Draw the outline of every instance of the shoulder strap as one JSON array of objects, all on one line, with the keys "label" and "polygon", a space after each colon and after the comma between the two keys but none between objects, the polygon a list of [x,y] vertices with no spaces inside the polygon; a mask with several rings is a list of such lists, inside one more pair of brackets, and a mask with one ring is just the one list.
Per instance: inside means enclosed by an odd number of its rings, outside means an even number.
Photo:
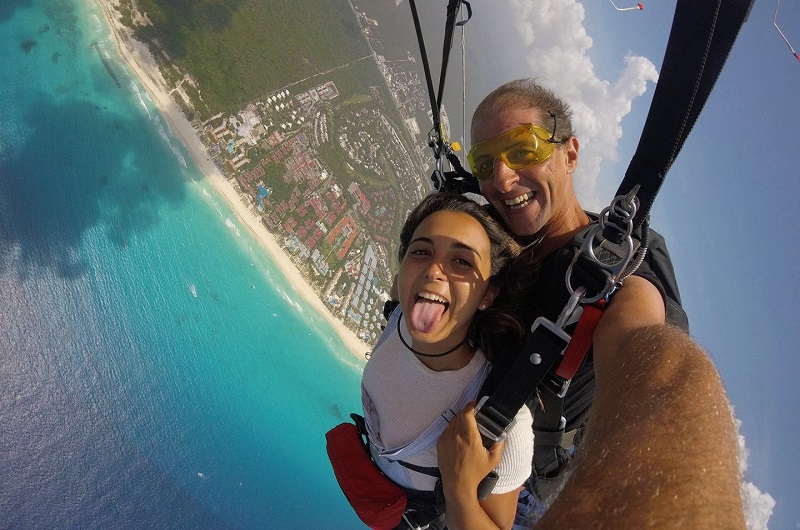
[{"label": "shoulder strap", "polygon": [[678,0],[669,38],[653,99],[636,152],[617,191],[617,195],[627,195],[637,184],[641,187],[637,195],[641,205],[634,219],[634,226],[638,227],[645,219],[667,172],[673,163],[705,104],[753,4],[753,0]]}]

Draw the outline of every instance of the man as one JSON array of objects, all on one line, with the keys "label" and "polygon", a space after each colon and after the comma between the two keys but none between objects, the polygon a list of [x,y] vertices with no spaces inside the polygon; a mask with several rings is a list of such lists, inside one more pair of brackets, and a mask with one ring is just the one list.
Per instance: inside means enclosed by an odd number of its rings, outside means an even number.
[{"label": "man", "polygon": [[[731,410],[718,374],[707,355],[683,331],[666,323],[667,309],[662,285],[645,271],[629,277],[611,299],[593,335],[594,396],[584,437],[564,488],[536,528],[645,527],[733,528],[745,527],[739,488],[736,433]],[[549,91],[531,80],[516,80],[502,86],[487,96],[474,113],[471,132],[473,144],[469,160],[484,195],[520,243],[537,242],[534,251],[546,279],[548,259],[591,222],[575,195],[572,178],[578,164],[579,142],[571,130],[569,108]],[[554,320],[565,301],[552,302],[549,292],[536,287],[532,302],[545,308],[545,315]],[[469,427],[461,438],[478,436],[472,418],[463,418]]]}]

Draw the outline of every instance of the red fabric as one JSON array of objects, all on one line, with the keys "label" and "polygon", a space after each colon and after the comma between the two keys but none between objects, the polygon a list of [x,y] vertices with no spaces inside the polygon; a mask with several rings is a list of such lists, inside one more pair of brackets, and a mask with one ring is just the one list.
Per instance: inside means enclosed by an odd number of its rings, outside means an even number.
[{"label": "red fabric", "polygon": [[354,424],[350,423],[343,423],[326,433],[327,451],[336,477],[343,492],[361,520],[373,530],[391,530],[399,524],[407,504],[406,492],[384,475],[372,460]]},{"label": "red fabric", "polygon": [[583,306],[583,312],[580,318],[570,341],[565,351],[562,359],[555,373],[560,377],[566,380],[571,380],[580,367],[591,345],[594,331],[601,317],[605,303],[602,301],[595,304]]}]

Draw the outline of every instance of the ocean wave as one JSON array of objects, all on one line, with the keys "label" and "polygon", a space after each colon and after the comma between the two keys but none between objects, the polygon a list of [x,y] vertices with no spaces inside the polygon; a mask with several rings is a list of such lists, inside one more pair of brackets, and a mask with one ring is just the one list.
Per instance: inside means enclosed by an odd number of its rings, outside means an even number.
[{"label": "ocean wave", "polygon": [[95,32],[99,34],[104,32],[104,31],[108,29],[108,28],[105,24],[96,13],[92,13],[91,17],[95,22],[96,26],[95,28]]},{"label": "ocean wave", "polygon": [[153,117],[143,97],[138,85],[135,80],[131,78],[130,82],[130,86],[132,90],[136,95],[139,101],[140,105],[147,115],[152,122]]},{"label": "ocean wave", "polygon": [[278,292],[283,299],[290,305],[295,308],[298,312],[303,313],[303,308],[295,301],[282,289],[278,289]]},{"label": "ocean wave", "polygon": [[234,232],[237,236],[237,237],[242,238],[242,235],[240,231],[236,225],[230,218],[226,218],[225,221],[225,225]]}]

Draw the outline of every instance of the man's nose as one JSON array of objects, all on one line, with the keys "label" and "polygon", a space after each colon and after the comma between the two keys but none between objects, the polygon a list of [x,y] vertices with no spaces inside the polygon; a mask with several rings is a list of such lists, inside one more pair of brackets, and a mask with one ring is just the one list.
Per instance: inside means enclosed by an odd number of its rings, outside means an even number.
[{"label": "man's nose", "polygon": [[509,168],[501,157],[495,158],[494,167],[494,177],[492,183],[497,190],[502,193],[511,190],[518,179],[517,172]]}]

